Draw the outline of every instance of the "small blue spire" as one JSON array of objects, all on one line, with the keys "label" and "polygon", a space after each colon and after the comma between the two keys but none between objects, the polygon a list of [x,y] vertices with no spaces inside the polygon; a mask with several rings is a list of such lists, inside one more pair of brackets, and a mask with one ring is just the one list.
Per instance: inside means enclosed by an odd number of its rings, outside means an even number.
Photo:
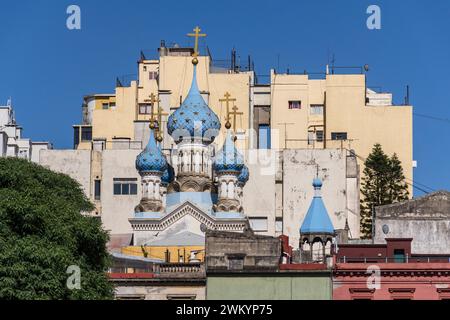
[{"label": "small blue spire", "polygon": [[167,168],[168,165],[165,157],[162,152],[160,148],[157,144],[155,139],[153,130],[150,130],[150,135],[148,143],[144,150],[137,156],[136,161],[136,169],[141,173],[150,173],[154,172],[159,174],[160,173],[162,174]]},{"label": "small blue spire", "polygon": [[322,186],[322,180],[316,177],[313,181],[313,186],[315,190],[315,194],[300,229],[300,233],[303,235],[308,234],[334,234],[334,228],[325,206],[320,193]]},{"label": "small blue spire", "polygon": [[243,158],[235,146],[231,136],[230,130],[228,130],[227,136],[224,143],[222,149],[218,153],[215,158],[214,164],[213,165],[213,169],[217,172],[237,172],[239,175],[244,166]]}]

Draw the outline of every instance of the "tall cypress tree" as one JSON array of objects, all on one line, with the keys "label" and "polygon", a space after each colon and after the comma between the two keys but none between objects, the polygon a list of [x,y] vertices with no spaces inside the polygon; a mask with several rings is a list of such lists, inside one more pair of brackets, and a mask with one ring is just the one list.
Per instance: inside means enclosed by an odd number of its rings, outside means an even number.
[{"label": "tall cypress tree", "polygon": [[384,152],[380,144],[375,144],[371,153],[365,161],[365,168],[363,172],[362,185],[361,191],[362,195],[361,204],[361,230],[362,238],[369,239],[372,237],[372,219],[373,211],[376,206],[384,205],[408,199],[408,191],[401,163],[396,154],[390,158]]}]

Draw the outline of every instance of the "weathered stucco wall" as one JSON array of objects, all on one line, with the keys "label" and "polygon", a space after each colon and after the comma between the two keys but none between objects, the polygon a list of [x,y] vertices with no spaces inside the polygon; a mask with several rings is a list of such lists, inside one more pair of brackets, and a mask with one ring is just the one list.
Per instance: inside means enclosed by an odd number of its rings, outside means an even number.
[{"label": "weathered stucco wall", "polygon": [[128,286],[124,286],[118,285],[115,289],[115,294],[116,298],[121,299],[130,299],[161,300],[166,300],[171,298],[175,298],[181,296],[192,298],[196,300],[205,300],[205,285],[194,286],[184,285],[172,286],[166,285],[168,286],[149,285],[137,286],[139,285]]},{"label": "weathered stucco wall", "polygon": [[80,183],[86,195],[90,198],[91,190],[91,150],[40,150],[39,164],[53,171],[66,174]]},{"label": "weathered stucco wall", "polygon": [[420,198],[396,204],[389,205],[376,208],[375,231],[375,243],[384,243],[386,238],[413,238],[412,245],[412,254],[450,254],[450,192],[440,191]]},{"label": "weathered stucco wall", "polygon": [[323,179],[322,197],[333,225],[335,229],[344,229],[346,220],[348,216],[350,231],[353,237],[359,235],[359,194],[357,190],[358,179],[351,175],[347,179],[347,151],[343,149],[293,149],[284,151],[283,162],[283,205],[284,209],[283,216],[283,234],[288,235],[292,246],[298,247],[299,235],[299,230],[311,203],[314,193],[312,182],[318,172],[319,178]]},{"label": "weathered stucco wall", "polygon": [[320,274],[285,275],[271,276],[264,275],[246,276],[241,275],[223,276],[207,276],[207,286],[206,290],[207,300],[331,300],[332,292],[332,285],[330,272],[324,272]]}]

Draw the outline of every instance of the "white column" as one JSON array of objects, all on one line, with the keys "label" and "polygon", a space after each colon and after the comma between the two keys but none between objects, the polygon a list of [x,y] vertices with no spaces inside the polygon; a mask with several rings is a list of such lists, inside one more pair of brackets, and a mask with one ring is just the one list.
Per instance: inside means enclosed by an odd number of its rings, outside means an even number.
[{"label": "white column", "polygon": [[155,186],[155,199],[158,200],[160,199],[160,184],[156,181],[154,182]]},{"label": "white column", "polygon": [[152,181],[149,181],[148,184],[148,198],[153,198],[154,196],[154,186]]},{"label": "white column", "polygon": [[200,169],[201,161],[200,151],[199,150],[195,150],[194,159],[194,172],[196,173],[200,173]]},{"label": "white column", "polygon": [[229,181],[228,184],[228,199],[233,199],[234,197],[234,192],[235,188],[234,187],[234,183],[233,181]]}]

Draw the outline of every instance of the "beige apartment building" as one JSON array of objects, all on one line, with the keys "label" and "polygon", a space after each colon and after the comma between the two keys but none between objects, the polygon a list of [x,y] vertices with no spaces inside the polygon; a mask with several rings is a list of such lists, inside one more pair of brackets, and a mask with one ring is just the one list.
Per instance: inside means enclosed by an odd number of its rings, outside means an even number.
[{"label": "beige apartment building", "polygon": [[[200,55],[198,67],[198,84],[204,98],[223,123],[227,114],[226,92],[230,94],[229,111],[233,114],[233,106],[237,106],[236,115],[229,115],[236,127],[239,148],[243,150],[254,149],[330,149],[341,148],[353,151],[362,164],[375,143],[380,143],[387,154],[396,152],[403,165],[407,182],[411,184],[413,179],[412,107],[407,105],[393,105],[391,93],[376,93],[366,86],[366,75],[361,68],[361,73],[341,74],[326,71],[322,76],[303,74],[282,74],[270,70],[270,82],[261,84],[251,66],[240,68],[232,59],[229,66],[220,65],[209,55]],[[171,149],[175,146],[165,127],[168,115],[180,105],[190,86],[192,70],[191,57],[194,48],[167,47],[163,46],[158,49],[160,59],[148,60],[143,54],[138,62],[138,74],[135,80],[125,84],[118,81],[114,94],[101,94],[84,97],[82,124],[75,126],[74,143],[76,149],[92,149],[95,145],[103,149],[142,148],[142,141],[146,141],[148,123],[154,103],[154,115],[161,107],[161,121],[164,149]],[[221,145],[223,133],[216,142]],[[226,129],[222,125],[222,134]],[[364,166],[360,166],[361,174]]]}]

